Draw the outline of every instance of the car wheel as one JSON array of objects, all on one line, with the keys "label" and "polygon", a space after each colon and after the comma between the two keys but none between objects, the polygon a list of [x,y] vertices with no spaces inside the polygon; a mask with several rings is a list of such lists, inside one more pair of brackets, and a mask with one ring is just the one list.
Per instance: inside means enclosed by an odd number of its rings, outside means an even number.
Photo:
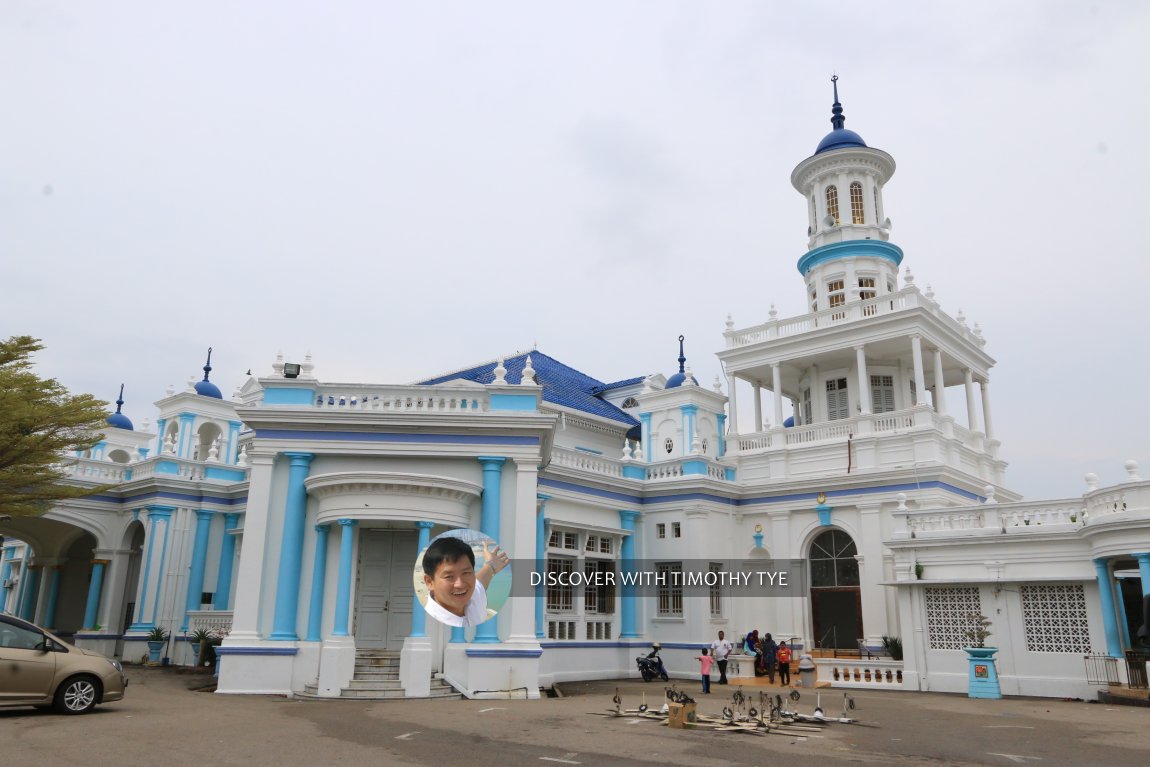
[{"label": "car wheel", "polygon": [[54,700],[54,706],[58,712],[66,714],[80,714],[87,713],[95,707],[99,697],[98,683],[90,676],[78,676],[67,679],[57,690]]}]

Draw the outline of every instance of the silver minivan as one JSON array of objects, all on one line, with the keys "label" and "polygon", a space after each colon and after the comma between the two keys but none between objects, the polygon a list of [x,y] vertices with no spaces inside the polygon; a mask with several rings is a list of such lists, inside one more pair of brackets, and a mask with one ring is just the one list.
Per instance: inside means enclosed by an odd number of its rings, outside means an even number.
[{"label": "silver minivan", "polygon": [[98,704],[122,699],[128,682],[120,663],[101,654],[73,646],[29,622],[8,614],[0,613],[0,706],[54,706],[57,711],[68,714],[86,713]]}]

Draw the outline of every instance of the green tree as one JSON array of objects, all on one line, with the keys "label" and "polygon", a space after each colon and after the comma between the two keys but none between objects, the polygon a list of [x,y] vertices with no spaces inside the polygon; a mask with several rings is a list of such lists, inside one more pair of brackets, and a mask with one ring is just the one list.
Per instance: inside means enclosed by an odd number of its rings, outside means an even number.
[{"label": "green tree", "polygon": [[88,394],[73,395],[55,379],[44,379],[33,373],[31,356],[45,347],[37,339],[27,336],[15,336],[0,342],[0,513],[15,516],[28,516],[43,513],[56,501],[86,496],[104,488],[66,484],[62,463],[77,451],[87,450],[99,441],[106,426],[107,404]]}]

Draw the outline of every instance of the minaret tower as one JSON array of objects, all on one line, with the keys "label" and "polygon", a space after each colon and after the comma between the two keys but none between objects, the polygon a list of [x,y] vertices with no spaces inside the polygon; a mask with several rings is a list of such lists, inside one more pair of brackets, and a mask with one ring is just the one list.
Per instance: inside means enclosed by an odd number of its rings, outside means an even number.
[{"label": "minaret tower", "polygon": [[895,160],[884,151],[868,147],[860,135],[845,128],[845,119],[837,90],[837,75],[832,78],[834,97],[831,122],[834,129],[821,140],[812,156],[799,163],[791,174],[791,184],[808,200],[808,251],[797,264],[807,283],[807,305],[811,312],[834,308],[856,298],[867,299],[897,291],[898,266],[903,258],[901,249],[889,242],[890,219],[885,216],[882,195],[883,187],[895,171]]}]

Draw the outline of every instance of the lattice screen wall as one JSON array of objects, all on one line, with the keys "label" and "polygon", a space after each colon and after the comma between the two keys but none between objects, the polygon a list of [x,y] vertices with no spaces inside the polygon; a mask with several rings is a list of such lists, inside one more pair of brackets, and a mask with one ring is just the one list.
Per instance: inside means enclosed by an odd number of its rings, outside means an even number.
[{"label": "lattice screen wall", "polygon": [[926,619],[929,645],[930,649],[956,650],[970,645],[970,641],[964,634],[973,627],[970,615],[982,613],[979,589],[975,587],[926,587],[925,595]]},{"label": "lattice screen wall", "polygon": [[1078,584],[1030,584],[1021,586],[1021,600],[1027,650],[1031,652],[1048,652],[1086,654],[1091,654],[1088,616],[1083,585]]}]

